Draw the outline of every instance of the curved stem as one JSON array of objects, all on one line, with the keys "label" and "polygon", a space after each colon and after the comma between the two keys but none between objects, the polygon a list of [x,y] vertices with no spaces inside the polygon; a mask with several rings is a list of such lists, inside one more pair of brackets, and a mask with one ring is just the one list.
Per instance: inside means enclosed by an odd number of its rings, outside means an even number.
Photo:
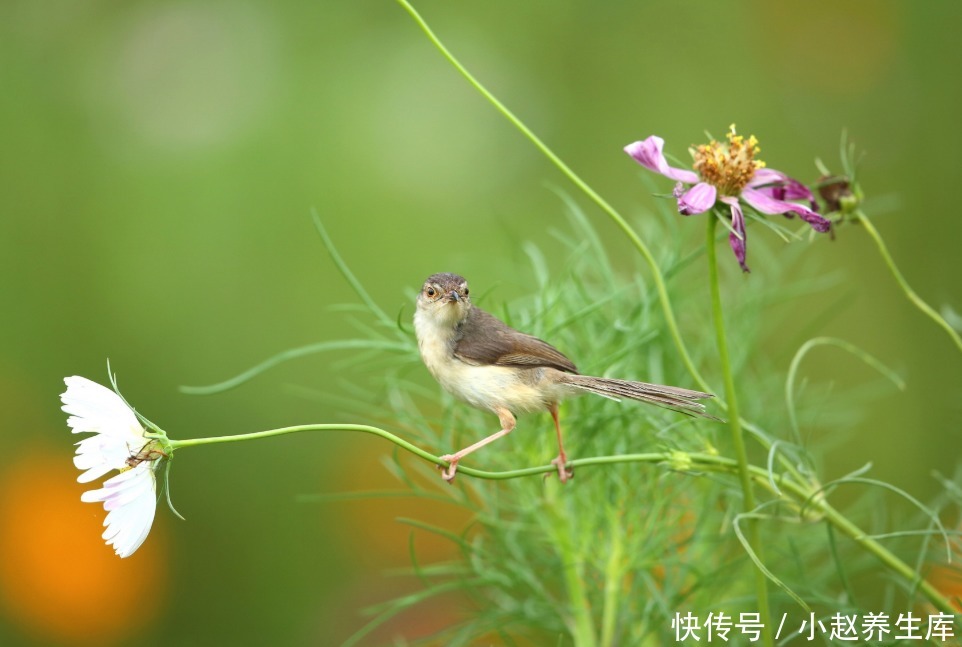
[{"label": "curved stem", "polygon": [[261,439],[308,431],[349,431],[373,434],[389,440],[404,449],[424,459],[439,465],[447,465],[440,458],[385,430],[373,426],[356,424],[310,424],[290,426],[264,431],[231,435],[200,438],[185,440],[169,440],[169,446],[172,451],[186,447]]},{"label": "curved stem", "polygon": [[397,0],[421,28],[429,39],[442,54],[473,87],[479,91],[496,109],[530,141],[576,186],[614,221],[649,265],[660,303],[663,309],[666,325],[685,366],[700,389],[709,392],[713,391],[695,366],[682,337],[671,304],[664,278],[651,251],[634,230],[620,214],[569,167],[539,138],[517,117],[476,79],[451,53],[407,0]]},{"label": "curved stem", "polygon": [[[919,589],[941,612],[956,613],[950,602],[906,564],[829,505],[822,497],[813,496],[818,493],[784,476],[777,477],[778,490],[774,488],[769,470],[759,466],[747,465],[747,472],[754,482],[777,496],[785,497],[787,492],[794,496],[792,502],[799,506],[806,504],[824,515],[827,521],[874,554],[887,566],[911,582],[919,584]],[[603,456],[577,459],[568,462],[571,468],[632,463],[660,464],[675,471],[696,474],[703,472],[714,472],[730,474],[741,474],[741,468],[736,460],[711,453],[693,453],[674,451]],[[169,441],[171,451],[187,447],[269,438],[287,434],[311,431],[343,431],[365,433],[376,435],[423,459],[440,466],[448,466],[439,456],[426,451],[388,431],[373,426],[352,424],[307,424],[245,434]],[[557,472],[554,464],[497,472],[474,469],[459,464],[458,474],[487,480],[504,480]]]},{"label": "curved stem", "polygon": [[[756,507],[739,412],[733,374],[728,349],[719,284],[715,238],[717,218],[713,211],[707,214],[707,227],[706,248],[712,306],[712,312],[720,363],[723,373],[728,419],[743,497],[743,512],[752,513]],[[763,638],[766,645],[774,645],[771,633],[767,585],[767,577],[760,569],[755,568],[755,585],[759,614],[764,627]],[[762,548],[757,520],[748,519],[748,541],[759,560],[763,561]]]},{"label": "curved stem", "polygon": [[865,228],[874,241],[884,261],[906,296],[919,310],[930,318],[946,332],[958,348],[962,352],[962,339],[959,335],[946,320],[922,299],[917,294],[908,283],[898,268],[888,250],[880,234],[875,228],[867,216],[860,211],[855,214],[858,220]]}]

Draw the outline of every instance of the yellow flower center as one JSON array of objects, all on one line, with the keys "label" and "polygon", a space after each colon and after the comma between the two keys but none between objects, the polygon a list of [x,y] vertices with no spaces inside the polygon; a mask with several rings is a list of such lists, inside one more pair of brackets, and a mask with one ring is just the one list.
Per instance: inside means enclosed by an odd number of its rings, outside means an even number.
[{"label": "yellow flower center", "polygon": [[699,174],[702,180],[716,187],[720,194],[728,196],[737,196],[753,177],[757,169],[765,167],[765,162],[753,159],[760,151],[757,139],[751,135],[746,141],[743,136],[737,135],[733,123],[727,136],[728,141],[727,145],[714,140],[706,145],[700,145],[692,152],[694,159],[694,168]]}]

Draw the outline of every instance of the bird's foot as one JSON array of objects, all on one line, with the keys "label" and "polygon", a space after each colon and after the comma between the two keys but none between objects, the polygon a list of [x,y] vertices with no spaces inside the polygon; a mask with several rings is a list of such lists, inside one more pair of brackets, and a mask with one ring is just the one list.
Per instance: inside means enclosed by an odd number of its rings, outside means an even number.
[{"label": "bird's foot", "polygon": [[564,484],[569,480],[573,478],[574,474],[573,469],[566,467],[567,459],[565,455],[561,454],[550,462],[557,467],[558,474],[560,482]]},{"label": "bird's foot", "polygon": [[456,474],[458,463],[460,459],[454,455],[445,455],[440,457],[441,460],[448,463],[447,467],[439,465],[437,466],[441,473],[442,478],[449,483],[453,483]]}]

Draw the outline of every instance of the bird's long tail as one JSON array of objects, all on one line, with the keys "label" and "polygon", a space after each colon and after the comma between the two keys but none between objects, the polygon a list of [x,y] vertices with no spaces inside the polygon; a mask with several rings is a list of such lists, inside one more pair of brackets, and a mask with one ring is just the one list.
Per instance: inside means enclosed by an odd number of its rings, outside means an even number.
[{"label": "bird's long tail", "polygon": [[566,373],[564,377],[564,383],[581,390],[596,394],[611,399],[618,400],[625,398],[644,402],[670,409],[689,415],[717,419],[705,412],[705,405],[697,400],[715,397],[710,394],[682,388],[610,378],[595,377]]}]

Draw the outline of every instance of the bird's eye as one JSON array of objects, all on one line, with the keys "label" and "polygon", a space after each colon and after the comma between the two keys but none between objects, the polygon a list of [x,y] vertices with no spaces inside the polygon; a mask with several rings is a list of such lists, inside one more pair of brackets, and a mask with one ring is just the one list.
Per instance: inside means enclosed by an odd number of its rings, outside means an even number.
[{"label": "bird's eye", "polygon": [[469,294],[469,290],[466,286],[463,291],[463,294],[466,298]]},{"label": "bird's eye", "polygon": [[424,292],[427,297],[432,298],[436,296],[437,295],[437,291],[435,288],[431,287],[427,287]]}]

